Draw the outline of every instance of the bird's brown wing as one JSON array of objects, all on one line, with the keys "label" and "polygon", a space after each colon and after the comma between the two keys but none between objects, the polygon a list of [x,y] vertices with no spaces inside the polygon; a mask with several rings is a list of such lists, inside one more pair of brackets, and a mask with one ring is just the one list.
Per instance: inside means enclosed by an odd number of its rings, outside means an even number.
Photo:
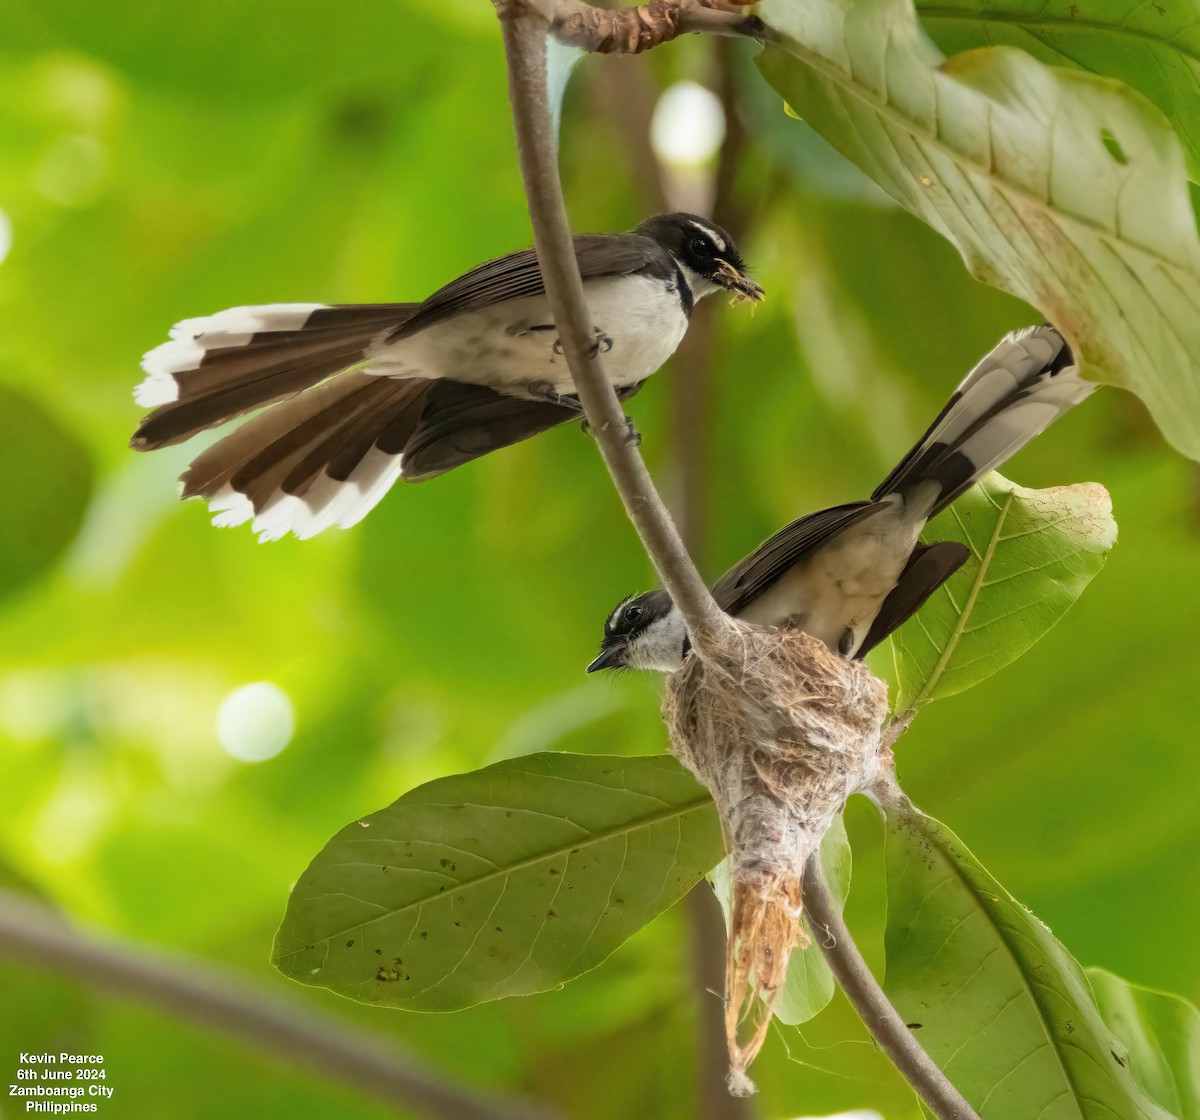
[{"label": "bird's brown wing", "polygon": [[723,576],[713,588],[713,594],[719,606],[728,613],[735,616],[772,586],[787,572],[847,528],[888,507],[887,503],[855,502],[815,512],[790,523],[770,538]]},{"label": "bird's brown wing", "polygon": [[866,636],[855,654],[855,658],[862,658],[914,614],[936,590],[960,568],[970,555],[970,550],[961,542],[937,542],[930,545],[918,544],[912,553],[894,588],[885,599]]},{"label": "bird's brown wing", "polygon": [[[546,291],[534,250],[530,248],[511,253],[476,266],[434,293],[388,339],[395,341],[453,316],[478,310],[508,300],[539,295]],[[655,275],[672,276],[676,267],[669,253],[653,239],[633,234],[616,235],[581,235],[574,238],[576,258],[583,280],[634,273],[650,269]]]}]

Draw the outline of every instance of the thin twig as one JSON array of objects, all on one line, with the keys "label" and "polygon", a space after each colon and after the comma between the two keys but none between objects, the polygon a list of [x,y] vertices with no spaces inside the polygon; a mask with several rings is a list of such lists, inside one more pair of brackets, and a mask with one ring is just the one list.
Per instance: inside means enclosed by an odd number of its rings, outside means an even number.
[{"label": "thin twig", "polygon": [[807,865],[803,883],[804,905],[816,939],[836,979],[875,1040],[915,1091],[940,1120],[979,1120],[978,1115],[928,1055],[889,1000],[867,966],[826,887],[818,860],[814,856]]},{"label": "thin twig", "polygon": [[[676,488],[672,509],[690,555],[702,561],[709,553],[709,519],[711,434],[714,387],[713,364],[724,319],[711,304],[700,304],[672,363],[677,374],[671,381],[672,448]],[[700,1120],[748,1120],[757,1113],[753,1097],[731,1095],[726,1086],[728,1055],[723,1004],[715,999],[701,1005],[698,1025]],[[726,118],[726,135],[718,155],[711,216],[742,242],[746,231],[739,222],[733,194],[734,170],[743,153],[743,134],[737,121],[728,69],[730,39],[713,38],[708,45],[718,80],[716,84]],[[703,880],[687,895],[687,912],[691,934],[692,972],[697,991],[721,991],[725,980],[727,932],[719,905],[707,882]],[[627,140],[632,149],[642,144],[656,160],[646,131]]]},{"label": "thin twig", "polygon": [[559,177],[546,90],[545,49],[547,19],[515,0],[497,0],[509,70],[510,98],[525,189],[540,269],[566,360],[586,418],[626,510],[666,590],[684,617],[693,645],[701,656],[717,655],[731,624],[716,604],[692,562],[636,448],[628,440],[627,421],[613,389],[605,377],[592,335],[592,325],[568,226]]},{"label": "thin twig", "polygon": [[707,33],[721,35],[756,35],[763,27],[757,17],[744,15],[741,9],[755,0],[650,0],[642,6],[619,9],[599,8],[583,0],[503,0],[510,9],[520,6],[541,17],[550,32],[563,43],[596,53],[640,53],[687,33]]},{"label": "thin twig", "polygon": [[71,980],[141,1002],[171,1016],[237,1038],[305,1072],[322,1075],[395,1108],[437,1120],[550,1120],[551,1113],[531,1103],[491,1097],[460,1088],[398,1051],[398,1044],[259,989],[246,979],[188,957],[98,938],[71,928],[57,913],[12,891],[0,890],[0,954],[61,974]]},{"label": "thin twig", "polygon": [[696,1116],[700,1120],[750,1120],[757,1112],[752,1096],[732,1096],[727,1087],[728,1051],[725,1030],[725,1009],[723,1001],[716,996],[724,988],[726,963],[726,928],[719,901],[706,880],[701,880],[688,894],[686,899],[691,953],[691,973],[694,989],[702,995],[696,1021],[699,1097]]},{"label": "thin twig", "polygon": [[[693,321],[672,362],[685,375],[672,378],[672,422],[678,496],[673,508],[683,538],[691,555],[703,563],[709,552],[708,495],[713,442],[712,425],[714,402],[714,358],[720,349],[725,317],[713,313],[721,309],[701,303],[693,314]],[[720,148],[713,183],[711,217],[744,245],[748,230],[744,220],[745,208],[741,206],[734,189],[736,171],[745,154],[745,135],[736,109],[732,52],[738,45],[726,39],[715,39],[709,44],[714,82],[726,124],[725,139]]]}]

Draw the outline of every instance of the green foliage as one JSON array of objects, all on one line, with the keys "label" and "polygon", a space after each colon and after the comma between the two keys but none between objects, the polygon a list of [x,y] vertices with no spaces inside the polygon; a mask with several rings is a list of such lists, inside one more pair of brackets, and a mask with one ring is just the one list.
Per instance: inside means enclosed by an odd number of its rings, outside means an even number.
[{"label": "green foliage", "polygon": [[904,206],[957,246],[972,274],[1035,305],[1069,337],[1089,376],[1133,390],[1143,397],[1167,438],[1192,458],[1200,458],[1200,251],[1179,143],[1158,110],[1118,83],[1079,71],[1049,68],[1022,51],[1001,47],[976,50],[942,61],[921,36],[910,0],[765,0],[760,14],[781,36],[779,47],[768,50],[759,64],[765,76],[803,118]]},{"label": "green foliage", "polygon": [[897,677],[896,711],[911,713],[929,701],[963,692],[1015,660],[1055,625],[1099,571],[1117,536],[1109,496],[1102,486],[1086,484],[1036,491],[1021,487],[993,472],[931,523],[927,531],[929,540],[958,539],[972,550],[968,561],[924,606],[913,621],[891,637]]},{"label": "green foliage", "polygon": [[889,811],[887,854],[888,898],[886,992],[905,1019],[919,1024],[918,1035],[925,1049],[985,1120],[1027,1120],[1032,1116],[1076,1116],[1089,1120],[1108,1117],[1169,1119],[1170,1114],[1143,1093],[1133,1079],[1125,1046],[1100,1016],[1082,970],[1044,924],[1009,895],[945,826],[914,810]]},{"label": "green foliage", "polygon": [[0,384],[0,476],[11,481],[0,492],[0,599],[12,594],[53,566],[80,528],[92,489],[92,466],[86,451],[58,420],[25,393]]},{"label": "green foliage", "polygon": [[1059,0],[1048,4],[1033,0],[918,0],[916,7],[922,24],[947,56],[974,48],[1001,44],[1018,47],[1045,63],[1073,66],[1122,81],[1154,103],[1174,127],[1184,145],[1193,181],[1200,172],[1200,37],[1194,5],[1187,3],[1144,3],[1140,0],[1093,0],[1085,5]]},{"label": "green foliage", "polygon": [[1200,1114],[1200,1014],[1195,1005],[1174,995],[1131,984],[1105,969],[1087,969],[1087,976],[1106,1024],[1123,1043],[1133,1077],[1142,1090],[1181,1120],[1195,1120]]},{"label": "green foliage", "polygon": [[[0,203],[13,228],[12,252],[0,263],[0,352],[6,385],[37,405],[4,402],[6,440],[25,457],[5,473],[4,517],[27,514],[0,552],[16,558],[44,530],[60,543],[0,609],[0,850],[75,917],[283,983],[264,958],[289,881],[337,828],[405,789],[534,749],[634,755],[663,749],[653,683],[630,676],[607,685],[582,677],[606,609],[651,577],[588,440],[565,428],[421,487],[399,488],[358,528],[309,542],[258,546],[246,531],[213,531],[199,505],[174,501],[185,449],[138,458],[128,451],[138,359],[179,318],[251,301],[415,299],[479,260],[528,242],[494,14],[482,0],[282,8],[272,1],[210,10],[14,2],[0,14]],[[832,62],[802,81],[791,57],[768,62],[821,95],[794,100],[800,113],[933,225],[887,205],[875,183],[789,117],[743,55],[729,69],[745,142],[735,186],[746,256],[773,297],[754,318],[717,313],[710,409],[707,573],[713,576],[795,515],[869,493],[986,346],[1039,313],[965,277],[945,231],[990,282],[991,204],[1015,239],[1003,262],[1026,271],[1022,293],[1052,318],[1094,292],[1082,256],[1100,239],[1144,276],[1152,265],[1128,242],[1151,219],[1182,256],[1193,250],[1192,218],[1180,202],[1181,161],[1155,117],[1109,85],[969,54],[936,78],[917,65],[885,101],[877,68],[912,56],[911,11],[895,4],[897,37],[872,3],[838,11],[807,0],[803,10],[848,28],[867,102]],[[1005,469],[1034,488],[1094,477],[1112,493],[1123,541],[1071,615],[998,676],[925,711],[899,751],[905,787],[957,826],[984,862],[1046,918],[1079,958],[1200,998],[1200,961],[1186,932],[1200,922],[1200,795],[1191,723],[1200,664],[1200,539],[1191,467],[1167,456],[1131,398],[1101,391]],[[670,909],[567,988],[437,1016],[387,1013],[293,985],[296,996],[361,1021],[466,1082],[535,1093],[575,1120],[696,1117],[695,1018],[715,998],[695,986],[679,907]],[[1,979],[0,1051],[97,1047],[128,1075],[120,1113],[131,1120],[249,1115],[372,1120],[382,1112],[341,1088],[299,1078],[252,1053],[65,980],[9,968]],[[1168,115],[1195,161],[1190,4],[1089,8],[1087,19],[1125,23],[1124,35],[1068,33],[1061,3],[1039,19],[989,3],[979,20],[923,13],[945,50],[1002,37],[1132,82]],[[1080,118],[1057,117],[1055,169],[1099,208],[1124,175],[1134,229],[1118,239],[1012,188],[1015,174],[963,179],[952,132],[914,159],[910,99],[935,85],[951,111],[982,103],[981,78],[998,69],[1032,77],[996,115],[1035,174],[1046,134],[1028,126],[1050,90],[1085,121],[1083,152],[1067,143]],[[837,998],[799,1032],[776,1032],[754,1070],[766,1119],[871,1107],[893,1120],[917,1116],[911,1095]],[[581,64],[566,98],[562,161],[574,226],[628,229],[647,212],[636,151],[599,96],[611,58]],[[1140,375],[1168,381],[1193,360],[1165,327],[1195,321],[1192,298],[1157,288],[1158,312],[1123,271],[1096,319]],[[296,738],[277,759],[248,767],[221,751],[215,716],[230,689],[261,678],[279,683],[296,705]],[[1089,974],[1136,1082],[1167,1109],[1166,1067],[1186,1098],[1189,1028],[1136,995],[1142,1033]],[[883,969],[882,857],[867,807],[850,806],[856,877],[847,919],[876,968]],[[670,481],[673,395],[694,390],[686,369],[654,380],[631,404],[654,472]],[[694,37],[636,61],[650,96],[679,76],[708,80],[710,44]],[[1110,376],[1096,333],[1075,325],[1091,370]],[[617,82],[633,109],[649,115],[640,82]],[[1122,123],[1152,121],[1148,156]],[[1176,427],[1195,422],[1183,378]],[[87,530],[64,557],[67,542],[86,500]],[[1166,1061],[1143,1070],[1148,1037]],[[885,146],[890,136],[912,161],[901,168]],[[1015,229],[1010,199],[1036,237]]]},{"label": "green foliage", "polygon": [[670,757],[593,757],[541,753],[497,764],[473,773],[440,779],[409,792],[389,807],[348,825],[331,840],[297,882],[275,944],[274,962],[288,977],[364,1001],[417,1010],[450,1010],[501,997],[547,990],[596,966],[633,933],[679,899],[715,865],[723,850],[715,811],[706,792]]}]

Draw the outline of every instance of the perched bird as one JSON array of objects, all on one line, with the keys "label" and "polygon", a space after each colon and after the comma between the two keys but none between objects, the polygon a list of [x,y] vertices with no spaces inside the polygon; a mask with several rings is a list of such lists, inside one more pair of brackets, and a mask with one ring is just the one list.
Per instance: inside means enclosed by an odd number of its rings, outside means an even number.
[{"label": "perched bird", "polygon": [[[278,304],[235,308],[175,325],[167,342],[146,353],[136,401],[151,410],[130,442],[139,452],[171,445],[254,410],[271,405],[195,458],[182,478],[182,497],[205,497],[219,526],[252,521],[261,541],[291,533],[306,539],[335,524],[346,528],[362,519],[396,481],[428,478],[581,415],[533,251],[526,249],[479,265],[417,304]],[[671,356],[685,334],[695,301],[724,288],[740,299],[761,300],[762,289],[748,278],[739,251],[727,231],[693,214],[675,213],[651,217],[631,233],[577,236],[575,250],[606,376],[625,400]]]},{"label": "perched bird", "polygon": [[[1070,349],[1058,331],[1048,325],[1011,332],[967,375],[929,429],[873,493],[870,499],[825,509],[791,522],[728,572],[712,590],[718,605],[729,614],[753,624],[798,627],[845,657],[861,658],[907,619],[966,561],[970,551],[958,542],[918,543],[925,523],[1091,392],[1095,386],[1079,377]],[[626,668],[678,671],[690,647],[684,620],[664,590],[654,590],[623,601],[607,616],[600,654],[587,670]]]}]

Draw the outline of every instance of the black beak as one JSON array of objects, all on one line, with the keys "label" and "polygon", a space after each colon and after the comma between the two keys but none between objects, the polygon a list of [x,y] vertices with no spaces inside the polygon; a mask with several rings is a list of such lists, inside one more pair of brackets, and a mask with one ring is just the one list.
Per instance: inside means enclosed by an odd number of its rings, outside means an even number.
[{"label": "black beak", "polygon": [[589,664],[586,671],[590,673],[601,670],[625,667],[627,647],[623,642],[617,642],[602,649],[598,657]]},{"label": "black beak", "polygon": [[733,265],[723,259],[718,259],[718,268],[716,278],[726,289],[732,291],[741,298],[747,299],[753,302],[760,302],[766,297],[763,288],[753,281]]}]

